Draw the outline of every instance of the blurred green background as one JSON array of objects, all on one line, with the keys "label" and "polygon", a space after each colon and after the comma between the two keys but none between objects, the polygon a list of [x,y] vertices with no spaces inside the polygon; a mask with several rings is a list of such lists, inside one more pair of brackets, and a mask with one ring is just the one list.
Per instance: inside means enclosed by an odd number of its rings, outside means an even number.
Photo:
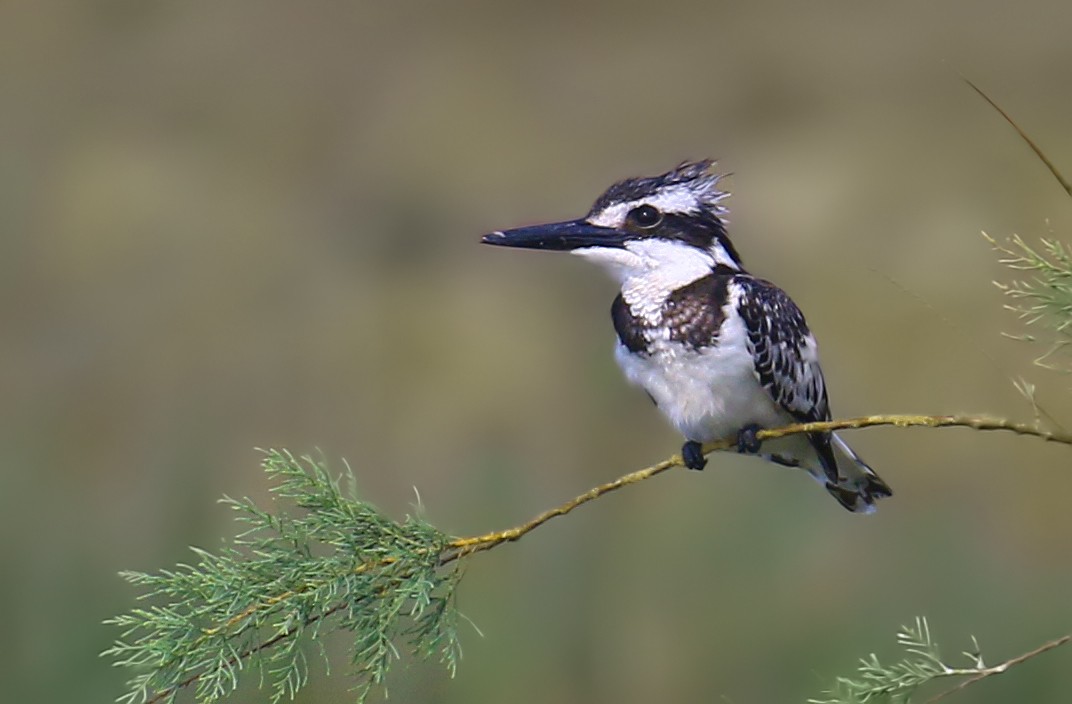
[{"label": "blurred green background", "polygon": [[[978,411],[1030,419],[1032,411],[1009,381],[1019,374],[1040,385],[1045,409],[1072,427],[1069,379],[1031,366],[1039,350],[1000,336],[1020,329],[990,281],[1009,277],[979,234],[1071,237],[1072,203],[1009,127],[959,80],[959,71],[990,91],[1066,172],[1072,172],[1072,11],[1067,2],[500,3],[11,1],[0,5],[0,277],[2,408],[0,489],[3,649],[0,672],[5,701],[111,701],[127,675],[96,655],[118,635],[100,621],[132,606],[135,591],[116,576],[118,569],[153,570],[189,559],[188,544],[212,548],[235,530],[220,494],[268,498],[255,447],[281,446],[350,460],[365,496],[395,516],[411,510],[416,486],[433,522],[455,535],[505,528],[587,488],[675,452],[681,441],[614,366],[608,309],[615,286],[577,258],[480,247],[478,236],[492,229],[581,215],[612,180],[663,171],[685,158],[717,157],[730,172],[732,234],[752,271],[780,282],[801,304],[820,340],[835,413]],[[892,656],[896,626],[924,613],[951,656],[975,634],[992,658],[1011,656],[1070,630],[1072,453],[1028,438],[957,431],[874,430],[854,432],[852,441],[898,492],[871,518],[847,514],[806,478],[747,458],[721,456],[703,473],[675,472],[608,498],[472,562],[460,592],[461,608],[486,635],[465,630],[463,666],[453,682],[432,663],[393,671],[394,702],[801,702],[872,649]],[[1056,651],[959,696],[957,702],[1069,701],[1071,652]],[[298,701],[349,702],[351,683],[341,666],[303,692]],[[234,702],[263,701],[265,694],[249,687]]]}]

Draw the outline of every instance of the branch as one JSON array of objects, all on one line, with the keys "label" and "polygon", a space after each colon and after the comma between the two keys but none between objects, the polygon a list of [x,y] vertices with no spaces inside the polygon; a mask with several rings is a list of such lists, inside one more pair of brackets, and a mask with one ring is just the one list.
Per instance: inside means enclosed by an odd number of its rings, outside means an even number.
[{"label": "branch", "polygon": [[927,700],[924,704],[932,704],[985,678],[1005,672],[1012,667],[1071,641],[1071,633],[995,666],[986,666],[978,642],[972,636],[972,648],[961,655],[969,661],[965,666],[950,665],[942,657],[937,644],[932,638],[927,618],[917,617],[914,624],[903,625],[897,635],[897,642],[905,652],[905,658],[890,664],[884,664],[874,653],[859,659],[855,675],[837,677],[833,686],[825,691],[822,698],[808,700],[808,704],[859,704],[876,700],[909,703],[919,689],[939,679],[965,677],[959,684]]},{"label": "branch", "polygon": [[[153,574],[125,573],[125,578],[147,590],[142,596],[162,598],[169,603],[147,609],[137,609],[109,621],[125,630],[120,641],[104,653],[123,666],[149,669],[131,679],[123,702],[171,702],[180,690],[194,685],[198,701],[216,701],[236,689],[238,673],[258,663],[274,689],[273,702],[292,695],[305,684],[307,669],[299,641],[317,639],[329,616],[335,630],[350,631],[355,637],[353,664],[360,681],[359,699],[364,699],[372,685],[381,685],[391,661],[400,657],[394,641],[405,640],[414,652],[428,656],[438,654],[452,672],[457,658],[455,591],[463,558],[521,538],[542,525],[618,489],[636,484],[684,463],[680,454],[596,487],[513,528],[471,537],[450,537],[417,517],[396,523],[369,504],[344,496],[322,462],[269,450],[263,464],[270,476],[281,483],[272,490],[305,511],[304,515],[271,514],[246,501],[225,500],[251,528],[218,554],[198,550],[199,564]],[[757,439],[764,441],[797,434],[882,426],[1001,430],[1072,446],[1072,434],[1044,429],[1037,425],[971,416],[876,415],[757,431]],[[736,447],[735,438],[705,445],[704,453]]]},{"label": "branch", "polygon": [[998,665],[985,668],[979,671],[950,689],[942,692],[928,700],[923,704],[933,704],[956,692],[962,690],[968,686],[991,676],[1004,673],[1011,668],[1046,652],[1072,641],[1072,634],[1068,634],[1055,639],[1019,656],[1010,659]]},{"label": "branch", "polygon": [[[1035,424],[1019,423],[997,418],[956,415],[934,416],[920,415],[874,415],[848,419],[796,424],[774,429],[759,430],[756,434],[757,440],[764,441],[802,433],[823,432],[881,426],[938,428],[945,427],[961,427],[988,431],[997,430],[1037,437],[1049,442],[1072,445],[1072,434],[1045,430]],[[552,519],[570,513],[575,509],[606,494],[650,478],[674,467],[684,465],[681,455],[674,455],[658,463],[625,475],[613,481],[597,486],[561,505],[544,512],[527,522],[506,530],[451,541],[440,563],[445,564],[472,553],[490,549],[505,542],[513,542]],[[704,454],[736,447],[736,439],[726,439],[705,445]]]}]

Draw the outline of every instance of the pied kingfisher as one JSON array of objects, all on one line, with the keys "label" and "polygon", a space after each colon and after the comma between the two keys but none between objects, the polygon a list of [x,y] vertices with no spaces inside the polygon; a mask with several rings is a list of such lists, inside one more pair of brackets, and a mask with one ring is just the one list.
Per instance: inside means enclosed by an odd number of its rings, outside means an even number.
[{"label": "pied kingfisher", "polygon": [[[686,162],[658,177],[625,179],[606,189],[583,219],[495,232],[482,238],[488,245],[570,251],[605,267],[622,286],[610,310],[617,337],[615,357],[629,381],[642,387],[685,440],[681,453],[686,467],[699,470],[706,465],[702,444],[735,436],[739,452],[760,453],[756,431],[792,423],[830,420],[831,414],[815,341],[798,306],[780,288],[747,272],[725,229],[723,200],[728,194],[719,189],[713,161]],[[871,513],[876,500],[893,494],[887,484],[834,432],[787,436],[767,443],[762,457],[777,464],[806,469],[846,510]]]}]

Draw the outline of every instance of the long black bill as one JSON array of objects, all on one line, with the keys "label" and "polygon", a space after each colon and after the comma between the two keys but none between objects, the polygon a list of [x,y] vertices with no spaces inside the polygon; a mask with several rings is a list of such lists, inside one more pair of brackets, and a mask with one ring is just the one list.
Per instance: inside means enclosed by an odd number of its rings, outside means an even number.
[{"label": "long black bill", "polygon": [[621,247],[626,237],[623,233],[613,228],[599,227],[582,220],[546,224],[495,232],[484,236],[481,241],[487,244],[510,247],[552,250],[572,250],[591,246],[612,247]]}]

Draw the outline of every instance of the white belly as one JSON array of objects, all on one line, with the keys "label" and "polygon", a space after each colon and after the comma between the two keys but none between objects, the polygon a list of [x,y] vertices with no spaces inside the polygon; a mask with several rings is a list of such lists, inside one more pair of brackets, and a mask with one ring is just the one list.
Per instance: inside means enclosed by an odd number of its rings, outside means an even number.
[{"label": "white belly", "polygon": [[688,439],[704,443],[735,436],[742,427],[753,423],[763,427],[778,427],[788,422],[789,416],[772,401],[755,376],[751,354],[746,345],[743,331],[724,329],[718,346],[696,351],[668,339],[654,342],[650,355],[642,356],[631,353],[619,343],[616,350],[616,359],[628,379],[646,390],[676,429]]}]

